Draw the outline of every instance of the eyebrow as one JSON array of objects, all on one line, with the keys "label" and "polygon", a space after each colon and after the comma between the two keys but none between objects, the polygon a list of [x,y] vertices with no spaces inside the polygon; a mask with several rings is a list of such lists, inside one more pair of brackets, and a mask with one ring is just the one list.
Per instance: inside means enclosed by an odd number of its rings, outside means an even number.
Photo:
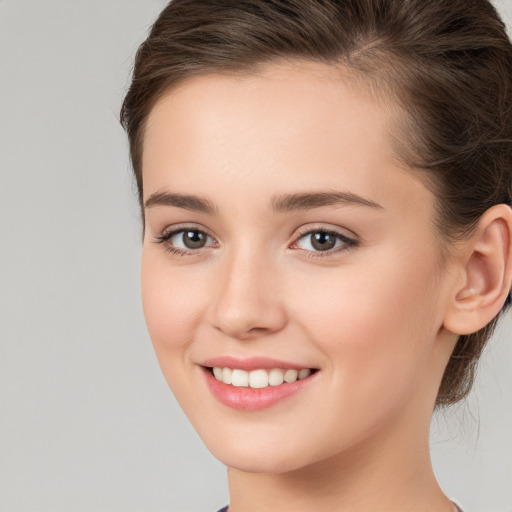
[{"label": "eyebrow", "polygon": [[[277,213],[290,211],[305,210],[313,209],[325,206],[340,205],[352,205],[365,206],[377,209],[383,209],[382,206],[375,202],[350,192],[324,191],[326,192],[313,192],[285,194],[273,197],[271,202],[272,210]],[[144,207],[145,209],[157,206],[172,206],[211,215],[216,215],[218,211],[215,205],[208,199],[193,195],[176,193],[165,191],[161,191],[153,194],[145,201]]]},{"label": "eyebrow", "polygon": [[187,194],[182,194],[165,191],[162,191],[151,194],[144,204],[144,208],[147,209],[156,206],[172,206],[203,213],[211,215],[214,215],[218,213],[217,209],[211,201],[201,197]]},{"label": "eyebrow", "polygon": [[285,194],[280,196],[274,197],[272,201],[272,207],[275,212],[282,212],[300,210],[305,210],[317,208],[325,206],[340,205],[360,205],[378,209],[383,209],[383,207],[374,201],[364,198],[356,194],[349,192],[326,191],[324,192]]}]

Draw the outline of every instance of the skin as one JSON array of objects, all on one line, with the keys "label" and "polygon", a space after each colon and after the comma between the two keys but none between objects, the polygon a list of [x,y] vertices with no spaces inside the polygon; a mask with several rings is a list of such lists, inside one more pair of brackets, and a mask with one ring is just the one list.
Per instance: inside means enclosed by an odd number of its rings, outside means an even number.
[{"label": "skin", "polygon": [[[453,291],[468,284],[461,255],[441,264],[441,250],[433,226],[433,196],[411,169],[405,169],[394,154],[391,136],[400,114],[388,103],[374,100],[337,70],[320,63],[271,64],[257,75],[243,77],[216,75],[197,76],[164,96],[154,107],[148,119],[144,141],[143,174],[145,201],[164,191],[205,197],[218,211],[210,214],[170,205],[155,204],[147,207],[142,260],[142,300],[147,324],[160,366],[175,396],[210,451],[229,468],[230,510],[236,512],[269,510],[294,511],[453,511],[453,506],[440,489],[431,468],[428,445],[429,424],[440,380],[457,338]],[[199,362],[224,354],[237,357],[268,356],[319,370],[314,380],[299,393],[262,411],[239,411],[219,403],[208,390]],[[303,210],[273,212],[270,202],[275,195],[321,191],[350,192],[380,205],[334,204]],[[183,225],[209,234],[206,245],[183,257],[169,252],[170,241],[158,243],[157,237]],[[306,232],[328,228],[358,241],[353,248],[340,243],[328,254],[314,249]],[[181,236],[173,237],[174,247],[186,249]],[[444,323],[450,313],[454,327],[449,331]]]}]

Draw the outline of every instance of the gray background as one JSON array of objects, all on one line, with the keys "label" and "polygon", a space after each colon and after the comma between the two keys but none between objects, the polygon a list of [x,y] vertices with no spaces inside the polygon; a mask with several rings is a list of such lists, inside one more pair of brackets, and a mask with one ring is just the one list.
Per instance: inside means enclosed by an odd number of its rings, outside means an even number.
[{"label": "gray background", "polygon": [[[140,239],[137,206],[129,168],[127,142],[116,118],[128,81],[134,53],[165,1],[159,0],[0,0],[0,453],[0,512],[133,512],[212,512],[229,500],[224,467],[208,453],[174,401],[159,370],[146,330],[140,306],[138,274]],[[512,512],[512,319],[504,320],[482,362],[476,388],[467,402],[433,419],[432,448],[435,472],[446,492],[474,512]],[[512,28],[512,0],[495,2]]]}]

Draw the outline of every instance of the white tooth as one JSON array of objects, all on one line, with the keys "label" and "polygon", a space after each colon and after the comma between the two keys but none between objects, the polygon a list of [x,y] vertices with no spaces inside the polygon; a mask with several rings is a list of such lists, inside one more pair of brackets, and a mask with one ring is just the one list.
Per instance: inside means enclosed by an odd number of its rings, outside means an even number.
[{"label": "white tooth", "polygon": [[263,388],[268,386],[269,382],[269,377],[267,371],[262,369],[254,370],[249,373],[249,386],[252,388]]},{"label": "white tooth", "polygon": [[216,379],[220,381],[223,381],[223,372],[222,368],[217,367],[213,367],[213,373]]},{"label": "white tooth", "polygon": [[232,382],[232,373],[233,373],[232,369],[226,367],[222,369],[222,381],[226,384],[231,384]]},{"label": "white tooth", "polygon": [[311,370],[309,369],[301,369],[298,373],[298,380],[303,379],[307,377],[311,374]]},{"label": "white tooth", "polygon": [[271,369],[269,372],[268,381],[271,386],[275,386],[280,385],[283,383],[284,379],[284,374],[283,370],[279,369]]},{"label": "white tooth", "polygon": [[249,384],[249,373],[246,371],[239,369],[233,369],[232,374],[231,382],[233,386],[240,387],[247,387]]},{"label": "white tooth", "polygon": [[296,381],[298,377],[298,370],[294,369],[289,369],[285,372],[284,377],[284,381],[288,383],[291,383]]}]

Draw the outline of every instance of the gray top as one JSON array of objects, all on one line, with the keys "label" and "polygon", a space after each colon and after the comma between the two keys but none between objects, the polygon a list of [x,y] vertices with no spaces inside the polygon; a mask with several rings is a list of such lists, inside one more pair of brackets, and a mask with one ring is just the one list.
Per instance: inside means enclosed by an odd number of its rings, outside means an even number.
[{"label": "gray top", "polygon": [[[216,512],[228,512],[228,506],[226,506],[221,509]],[[458,506],[455,502],[454,504],[458,512],[463,512]]]}]

